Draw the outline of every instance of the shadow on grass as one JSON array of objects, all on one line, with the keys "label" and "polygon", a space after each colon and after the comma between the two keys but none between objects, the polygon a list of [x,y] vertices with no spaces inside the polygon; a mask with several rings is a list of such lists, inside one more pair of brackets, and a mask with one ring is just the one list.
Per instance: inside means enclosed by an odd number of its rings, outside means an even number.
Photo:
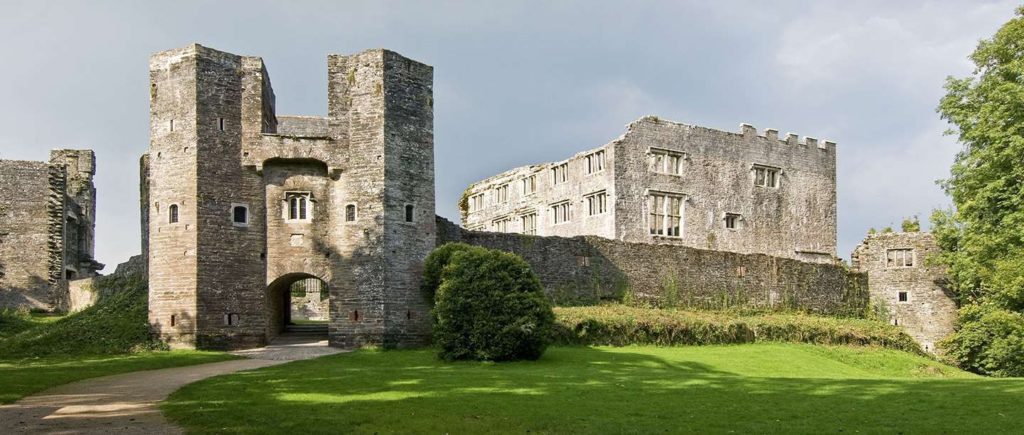
[{"label": "shadow on grass", "polygon": [[649,349],[553,348],[539,361],[501,364],[440,362],[431,351],[358,352],[215,378],[188,386],[173,395],[163,406],[168,416],[191,432],[243,433],[328,432],[432,433],[543,432],[821,432],[1015,432],[1024,421],[1024,411],[1020,406],[1024,385],[1020,380],[966,379],[865,379],[810,377],[789,374],[785,377],[744,376],[719,368],[730,358],[750,358],[756,366],[757,352],[736,345],[737,353],[723,352],[706,362],[663,357]]}]

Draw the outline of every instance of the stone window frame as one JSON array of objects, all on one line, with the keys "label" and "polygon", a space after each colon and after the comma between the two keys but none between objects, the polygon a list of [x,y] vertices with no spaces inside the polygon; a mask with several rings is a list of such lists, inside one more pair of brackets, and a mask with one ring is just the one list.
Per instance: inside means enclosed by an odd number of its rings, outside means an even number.
[{"label": "stone window frame", "polygon": [[224,326],[236,327],[240,325],[240,314],[232,312],[230,313],[224,313]]},{"label": "stone window frame", "polygon": [[[884,268],[889,269],[894,269],[913,268],[918,264],[916,256],[916,249],[909,247],[902,247],[898,248],[887,248],[883,257],[882,260]],[[899,259],[901,264],[897,264],[897,259],[894,255],[892,263],[890,266],[890,253],[895,253],[897,252],[902,252],[903,254]],[[908,264],[906,253],[910,253],[909,263]]]},{"label": "stone window frame", "polygon": [[562,225],[572,221],[572,202],[568,199],[549,204],[549,208],[552,213],[552,225]]},{"label": "stone window frame", "polygon": [[537,190],[536,185],[536,174],[530,174],[532,175],[525,176],[522,180],[522,190],[523,196],[530,196],[535,194]]},{"label": "stone window frame", "polygon": [[600,173],[604,171],[605,161],[605,150],[601,149],[585,155],[583,160],[585,175],[592,175]]},{"label": "stone window frame", "polygon": [[181,206],[177,203],[172,203],[167,207],[168,212],[167,223],[172,225],[180,223],[180,214]]},{"label": "stone window frame", "polygon": [[[608,199],[607,191],[603,189],[584,195],[584,201],[587,207],[587,217],[598,216],[607,213],[608,209],[607,203]],[[595,213],[594,207],[596,203],[598,209]]]},{"label": "stone window frame", "polygon": [[[245,203],[231,203],[230,212],[230,218],[233,226],[242,228],[243,227],[249,227],[251,220],[251,211],[249,205]],[[239,222],[235,220],[235,212],[237,208],[243,208],[245,211],[245,222]]]},{"label": "stone window frame", "polygon": [[[359,212],[358,211],[358,206],[355,202],[345,203],[344,210],[343,223],[350,224],[358,221]],[[351,214],[352,218],[349,220],[349,211],[351,207]]]},{"label": "stone window frame", "polygon": [[[521,228],[522,234],[533,235],[537,235],[537,223],[539,215],[536,210],[531,210],[521,214],[520,217]],[[532,226],[527,224],[532,223]]]},{"label": "stone window frame", "polygon": [[568,182],[568,162],[564,162],[557,164],[553,164],[551,169],[552,177],[552,185],[558,185],[563,184]]},{"label": "stone window frame", "polygon": [[494,187],[494,198],[495,204],[505,204],[509,202],[509,183],[504,183]]},{"label": "stone window frame", "polygon": [[[655,173],[665,175],[680,176],[684,176],[684,162],[689,159],[689,155],[685,152],[649,146],[646,153],[648,157],[648,170]],[[675,163],[673,170],[669,170],[669,165],[674,161]]]},{"label": "stone window frame", "polygon": [[480,192],[469,196],[468,205],[469,209],[468,212],[470,213],[479,212],[485,208],[484,193]]},{"label": "stone window frame", "polygon": [[[896,293],[896,302],[899,304],[909,304],[911,299],[909,291],[905,290],[898,290]],[[901,301],[901,297],[903,298]]]},{"label": "stone window frame", "polygon": [[[769,189],[777,189],[781,187],[781,179],[784,171],[779,167],[761,164],[751,164],[751,173],[753,177],[753,186]],[[764,175],[759,182],[758,176],[759,172],[763,172]]]},{"label": "stone window frame", "polygon": [[507,215],[496,218],[492,220],[492,229],[496,232],[504,233],[508,233],[512,223],[512,217]]},{"label": "stone window frame", "polygon": [[723,215],[723,224],[725,229],[732,231],[737,231],[741,229],[741,225],[743,221],[742,214],[738,213],[726,212]]},{"label": "stone window frame", "polygon": [[[289,190],[284,192],[282,216],[285,222],[290,223],[307,223],[312,222],[314,216],[315,204],[312,193],[309,191],[295,190]],[[305,212],[306,214],[304,218],[291,218],[291,199],[294,197],[305,197]]]},{"label": "stone window frame", "polygon": [[[689,195],[682,193],[647,189],[646,193],[645,214],[646,218],[645,223],[648,229],[648,234],[653,238],[680,239],[685,236],[686,210],[686,202],[688,201]],[[670,220],[678,216],[679,223],[677,230],[678,234],[670,234]],[[677,211],[678,215],[671,214],[671,205],[674,200],[678,200],[679,205]],[[653,209],[658,197],[662,198],[660,213]],[[654,217],[660,217],[662,223],[660,227],[654,225]]]}]

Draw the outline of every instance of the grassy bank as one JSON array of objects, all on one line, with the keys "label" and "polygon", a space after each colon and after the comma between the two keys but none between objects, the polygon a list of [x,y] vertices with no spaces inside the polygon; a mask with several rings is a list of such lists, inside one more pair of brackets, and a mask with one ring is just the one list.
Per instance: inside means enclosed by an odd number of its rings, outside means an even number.
[{"label": "grassy bank", "polygon": [[619,305],[589,307],[561,307],[555,309],[557,326],[556,341],[563,344],[605,345],[620,346],[633,344],[682,345],[733,344],[768,342],[783,342],[837,345],[877,346],[918,353],[922,352],[914,340],[896,327],[883,323],[861,319],[824,317],[802,314],[765,314],[761,315],[667,309],[637,308]]},{"label": "grassy bank", "polygon": [[233,359],[233,355],[210,352],[178,351],[165,351],[165,346],[151,337],[148,330],[146,284],[141,280],[118,278],[104,278],[99,284],[99,290],[106,294],[95,306],[64,317],[12,312],[7,312],[0,316],[0,381],[0,403],[10,403],[24,396],[58,385],[88,378],[128,372],[191,365]]},{"label": "grassy bank", "polygon": [[1024,381],[983,379],[919,356],[889,349],[817,346],[775,343],[722,346],[652,347],[552,347],[539,361],[510,363],[439,362],[432,350],[396,351],[361,351],[209,379],[180,389],[163,406],[166,415],[192,433],[648,433],[793,432],[939,433],[1015,431],[1024,419],[1024,410],[1018,404]]}]

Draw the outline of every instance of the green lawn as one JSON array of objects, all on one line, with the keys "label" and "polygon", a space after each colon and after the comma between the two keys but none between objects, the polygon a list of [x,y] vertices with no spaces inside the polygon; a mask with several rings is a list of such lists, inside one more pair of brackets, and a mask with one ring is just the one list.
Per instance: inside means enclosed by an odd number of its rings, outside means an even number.
[{"label": "green lawn", "polygon": [[43,358],[12,360],[0,360],[0,403],[11,403],[27,395],[55,386],[83,379],[142,370],[148,370],[214,362],[238,358],[229,354],[209,352],[185,351],[177,351],[161,352],[157,351],[126,355],[104,356],[49,357]]},{"label": "green lawn", "polygon": [[506,433],[739,432],[828,432],[895,433],[1016,432],[1024,422],[1024,379],[984,379],[909,353],[873,348],[823,347],[795,344],[755,344],[730,346],[646,347],[554,347],[540,361],[513,363],[447,363],[438,361],[431,350],[395,351],[361,351],[208,379],[179,390],[162,406],[166,414],[190,432],[201,433]]}]

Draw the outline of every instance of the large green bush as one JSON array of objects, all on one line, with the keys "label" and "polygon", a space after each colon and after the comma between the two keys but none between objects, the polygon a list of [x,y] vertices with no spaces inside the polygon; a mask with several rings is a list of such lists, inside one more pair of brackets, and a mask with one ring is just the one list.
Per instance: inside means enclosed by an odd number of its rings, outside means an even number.
[{"label": "large green bush", "polygon": [[956,333],[946,339],[941,345],[946,349],[946,356],[961,367],[979,373],[993,376],[1024,377],[1024,315],[1018,312],[1001,309],[993,304],[965,305],[960,311]]},{"label": "large green bush", "polygon": [[699,345],[765,342],[791,342],[834,345],[872,345],[919,353],[923,353],[913,339],[897,327],[884,323],[862,319],[825,317],[802,314],[779,314],[745,315],[737,313],[629,307],[621,305],[589,307],[556,307],[555,341],[562,344],[623,346],[635,344],[674,345]]},{"label": "large green bush", "polygon": [[423,277],[421,288],[425,298],[432,304],[434,301],[436,293],[441,284],[442,272],[444,268],[450,261],[453,254],[459,252],[475,249],[485,249],[462,243],[449,242],[433,250],[425,260],[424,265]]},{"label": "large green bush", "polygon": [[434,312],[435,323],[434,332],[435,344],[440,347],[439,357],[448,360],[470,359],[475,360],[505,361],[525,359],[534,360],[542,355],[550,341],[554,314],[538,279],[524,260],[515,254],[478,248],[457,248],[442,271]]}]

